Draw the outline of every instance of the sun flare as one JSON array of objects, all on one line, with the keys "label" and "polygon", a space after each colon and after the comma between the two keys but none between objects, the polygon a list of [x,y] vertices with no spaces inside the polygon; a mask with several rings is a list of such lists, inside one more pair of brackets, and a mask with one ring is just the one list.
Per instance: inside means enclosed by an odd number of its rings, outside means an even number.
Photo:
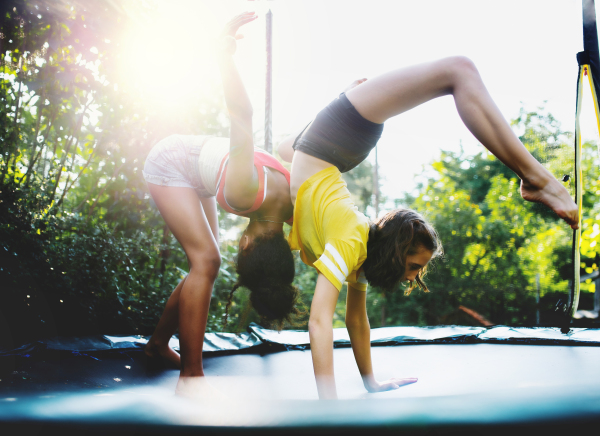
[{"label": "sun flare", "polygon": [[[125,31],[120,48],[118,68],[121,87],[145,105],[151,105],[171,116],[187,113],[196,99],[213,98],[221,94],[219,72],[214,57],[214,42],[226,21],[234,14],[244,10],[235,2],[203,2],[189,1],[161,3],[142,19],[135,20],[135,24]],[[264,83],[264,29],[256,22],[254,28],[245,29],[247,34],[252,34],[252,42],[243,41],[239,44],[245,44],[243,52],[237,55],[237,61],[252,98],[260,99]]]}]

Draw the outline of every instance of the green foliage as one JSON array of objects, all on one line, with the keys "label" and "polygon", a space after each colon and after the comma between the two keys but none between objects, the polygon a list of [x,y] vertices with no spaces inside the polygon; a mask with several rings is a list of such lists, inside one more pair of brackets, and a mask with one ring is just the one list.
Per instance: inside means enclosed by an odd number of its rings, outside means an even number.
[{"label": "green foliage", "polygon": [[[2,316],[11,329],[2,341],[18,342],[45,335],[83,333],[152,333],[171,291],[185,275],[187,259],[149,197],[141,172],[145,156],[156,141],[171,133],[227,135],[221,95],[203,95],[185,116],[176,118],[140,102],[117,74],[119,47],[132,18],[144,20],[144,8],[152,7],[134,2],[107,3],[72,0],[58,3],[23,0],[4,5],[1,21],[2,31],[0,128],[1,136],[0,175],[2,250]],[[237,244],[231,240],[245,225],[245,220],[220,211],[222,265],[211,304],[208,331],[220,331],[230,290],[236,281],[234,260]],[[250,309],[248,292],[242,289],[234,295],[227,329],[241,331],[258,317]],[[366,162],[347,176],[361,211],[370,206],[371,166]],[[310,304],[316,273],[298,261],[298,282],[304,303]]]},{"label": "green foliage", "polygon": [[[597,148],[593,145],[588,143],[583,146],[582,166],[584,191],[582,203],[583,212],[582,217],[581,260],[582,274],[589,274],[596,270],[600,267],[600,156]],[[599,291],[590,278],[584,283],[582,283],[582,290],[589,292]]]},{"label": "green foliage", "polygon": [[[554,306],[559,297],[566,300],[571,274],[571,230],[545,207],[525,202],[520,198],[518,178],[489,153],[466,157],[462,153],[442,152],[441,158],[432,164],[435,174],[421,190],[417,198],[405,197],[404,204],[422,213],[434,224],[444,244],[445,257],[435,263],[426,280],[432,292],[428,294],[417,292],[406,298],[399,292],[385,296],[375,293],[369,312],[372,325],[393,324],[410,324],[425,325],[454,323],[480,325],[478,321],[459,310],[460,306],[472,309],[495,324],[530,325],[536,323],[536,295],[539,283],[541,298],[542,323],[555,324]],[[565,174],[573,176],[572,137],[560,128],[552,116],[541,111],[528,113],[522,111],[513,126],[528,149],[559,179]],[[584,235],[583,252],[585,260],[598,254],[595,250],[586,251],[598,237],[596,188],[588,189],[584,197]],[[584,158],[585,181],[595,187],[598,179],[598,162],[590,144],[586,144]],[[386,301],[384,320],[380,305],[383,297]],[[589,273],[593,267],[589,261],[584,260]]]},{"label": "green foliage", "polygon": [[[0,225],[0,326],[0,345],[15,344],[43,336],[102,333],[123,334],[151,334],[172,291],[186,275],[187,258],[150,199],[141,173],[145,156],[157,141],[171,133],[227,135],[227,122],[220,94],[193,95],[185,113],[170,113],[163,107],[145,104],[139,94],[119,72],[120,48],[133,20],[144,20],[151,4],[132,1],[115,2],[11,0],[0,5]],[[570,270],[570,230],[545,208],[521,201],[517,177],[491,155],[444,152],[432,166],[434,173],[415,198],[408,196],[397,202],[421,211],[436,227],[445,245],[446,256],[436,263],[426,279],[432,291],[429,295],[418,291],[406,298],[401,291],[386,294],[372,288],[367,295],[371,326],[445,323],[478,324],[458,309],[462,304],[498,324],[533,324],[538,281],[542,295],[543,322],[551,323],[550,312],[558,297],[566,294]],[[559,178],[572,173],[572,139],[548,113],[521,111],[513,126],[526,146]],[[582,273],[589,273],[600,266],[600,171],[597,150],[590,144],[584,144],[585,191],[583,200]],[[235,281],[236,238],[248,221],[219,211],[222,265],[213,293],[207,331],[222,331],[225,308]],[[365,161],[344,177],[359,209],[368,215],[373,206],[373,166]],[[242,288],[233,296],[227,331],[242,331],[259,317],[250,308],[248,292]],[[296,258],[296,280],[304,304],[310,307],[318,273]],[[344,326],[345,292],[343,288],[335,313],[334,326]],[[581,286],[585,294],[594,290],[592,282]],[[163,80],[177,81],[176,70]]]},{"label": "green foliage", "polygon": [[[227,130],[222,118],[223,107],[220,95],[202,96],[184,115],[177,118],[162,116],[161,108],[145,105],[123,86],[119,87],[121,77],[116,73],[120,42],[133,17],[143,21],[146,5],[135,2],[34,1],[23,0],[2,3],[0,21],[0,209],[1,216],[0,319],[10,329],[3,332],[0,342],[18,342],[45,335],[99,333],[151,333],[170,294],[184,274],[188,261],[150,200],[141,172],[145,156],[155,142],[170,133],[223,135]],[[213,322],[208,327],[216,329],[219,323]]]}]

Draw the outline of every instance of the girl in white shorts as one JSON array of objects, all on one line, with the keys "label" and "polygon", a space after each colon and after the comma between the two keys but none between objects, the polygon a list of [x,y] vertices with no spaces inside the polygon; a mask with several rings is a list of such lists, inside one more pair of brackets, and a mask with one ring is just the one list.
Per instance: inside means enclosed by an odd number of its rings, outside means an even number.
[{"label": "girl in white shorts", "polygon": [[[250,223],[240,238],[237,262],[238,282],[231,293],[241,285],[251,290],[251,303],[264,320],[278,327],[301,313],[296,306],[299,296],[298,289],[291,285],[294,275],[294,263],[292,253],[283,233],[283,222],[291,223],[293,212],[289,188],[290,174],[272,155],[254,147],[252,136],[252,107],[232,57],[236,51],[237,28],[257,18],[252,14],[241,14],[228,23],[222,36],[219,59],[225,98],[230,117],[230,139],[204,136],[173,135],[159,142],[151,151],[145,163],[144,176],[153,199],[170,229],[182,246],[188,258],[190,271],[172,293],[154,333],[145,348],[146,354],[151,357],[160,356],[181,368],[177,389],[178,394],[192,396],[203,395],[208,387],[203,378],[202,351],[212,289],[219,271],[221,259],[218,246],[218,225],[216,203],[229,212],[250,218]],[[169,340],[178,327],[181,356],[168,346]]]}]

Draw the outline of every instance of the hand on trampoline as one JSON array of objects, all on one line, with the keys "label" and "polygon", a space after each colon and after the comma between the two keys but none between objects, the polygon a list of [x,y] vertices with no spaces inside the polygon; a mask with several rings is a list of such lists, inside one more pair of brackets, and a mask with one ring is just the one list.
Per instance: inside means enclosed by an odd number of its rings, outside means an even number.
[{"label": "hand on trampoline", "polygon": [[418,378],[392,378],[382,382],[378,382],[373,379],[369,380],[365,378],[363,379],[365,387],[368,392],[372,393],[383,392],[397,389],[403,386],[410,384],[416,383],[418,380]]}]

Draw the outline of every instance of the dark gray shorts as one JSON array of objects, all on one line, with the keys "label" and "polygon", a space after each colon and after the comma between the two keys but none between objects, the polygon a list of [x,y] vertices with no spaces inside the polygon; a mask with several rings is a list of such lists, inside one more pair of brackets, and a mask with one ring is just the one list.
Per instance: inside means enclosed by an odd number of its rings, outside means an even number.
[{"label": "dark gray shorts", "polygon": [[293,146],[294,149],[318,158],[334,165],[343,173],[350,170],[362,162],[376,145],[382,133],[384,125],[372,122],[362,117],[343,93],[317,114],[315,118],[296,139]]}]

